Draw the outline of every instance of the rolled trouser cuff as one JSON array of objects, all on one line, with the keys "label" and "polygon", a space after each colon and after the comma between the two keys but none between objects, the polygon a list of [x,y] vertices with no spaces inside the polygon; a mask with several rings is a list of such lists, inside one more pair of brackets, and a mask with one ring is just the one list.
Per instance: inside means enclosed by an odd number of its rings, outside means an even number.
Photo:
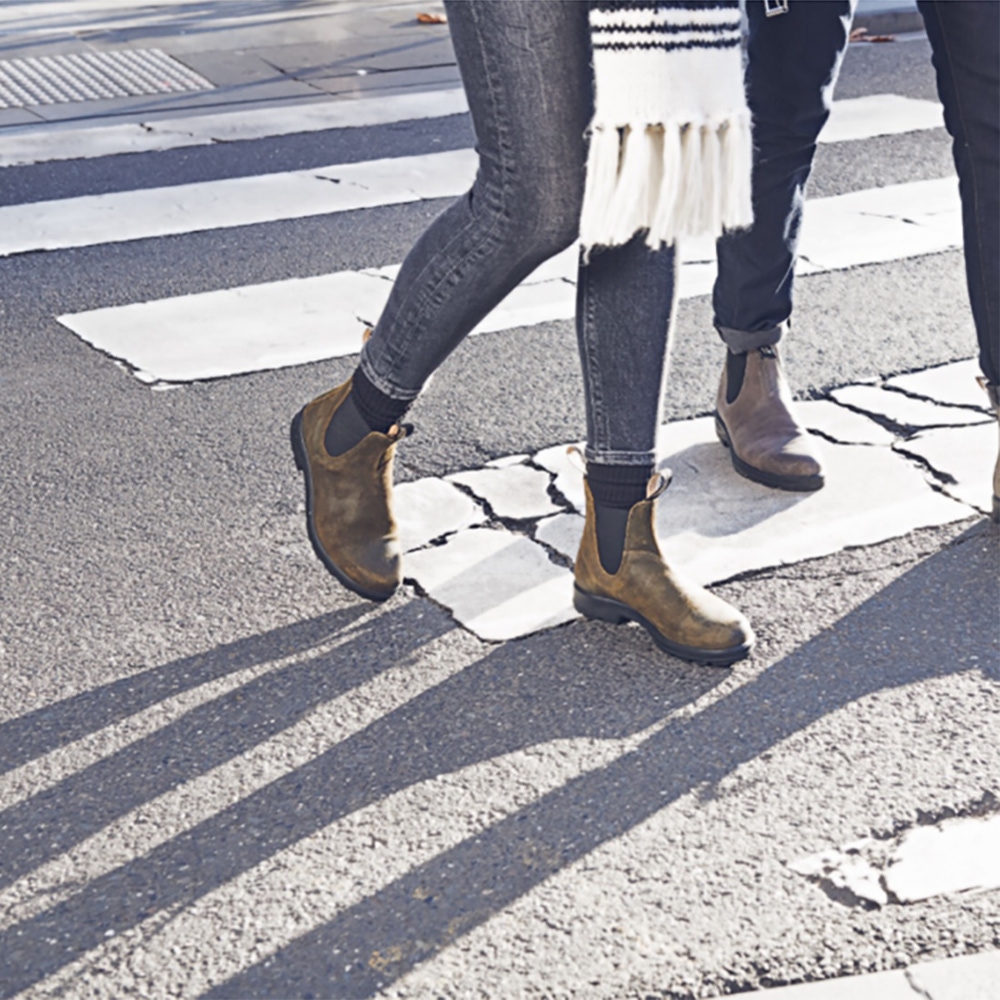
[{"label": "rolled trouser cuff", "polygon": [[618,451],[594,448],[587,444],[584,450],[584,457],[587,463],[602,465],[654,466],[656,459],[655,449],[643,451]]},{"label": "rolled trouser cuff", "polygon": [[758,331],[748,332],[722,326],[716,325],[717,331],[731,353],[738,354],[744,354],[763,347],[776,345],[780,341],[788,326],[786,322]]},{"label": "rolled trouser cuff", "polygon": [[420,394],[423,388],[411,389],[402,388],[390,381],[380,376],[375,370],[367,353],[367,349],[363,349],[360,358],[358,368],[373,387],[386,396],[403,403],[412,403]]}]

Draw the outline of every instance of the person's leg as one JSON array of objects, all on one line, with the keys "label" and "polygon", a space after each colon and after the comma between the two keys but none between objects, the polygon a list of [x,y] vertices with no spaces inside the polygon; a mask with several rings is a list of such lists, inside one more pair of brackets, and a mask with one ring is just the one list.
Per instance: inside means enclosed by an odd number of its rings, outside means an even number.
[{"label": "person's leg", "polygon": [[749,29],[747,75],[748,101],[754,118],[753,227],[724,236],[716,245],[719,271],[713,295],[715,325],[728,349],[717,401],[719,434],[731,450],[734,467],[745,476],[773,487],[796,490],[818,489],[823,483],[822,470],[806,433],[797,423],[776,348],[792,313],[794,274],[805,189],[820,132],[830,113],[833,90],[847,44],[855,0],[818,0],[790,4],[787,13],[767,17],[762,0],[747,3]]},{"label": "person's leg", "polygon": [[585,5],[548,0],[465,1],[447,4],[449,23],[475,129],[479,166],[474,186],[425,231],[406,258],[385,309],[360,359],[359,374],[380,392],[398,401],[413,401],[428,378],[471,329],[544,260],[569,246],[576,238],[584,183],[585,133],[593,109],[589,41]]},{"label": "person's leg", "polygon": [[675,293],[676,259],[673,246],[651,252],[639,236],[623,247],[595,250],[579,271],[576,321],[587,408],[587,441],[586,512],[584,532],[574,567],[574,605],[584,615],[616,623],[631,620],[643,625],[660,648],[680,657],[714,665],[727,665],[747,655],[755,642],[748,622],[736,609],[671,569],[659,550],[654,523],[654,502],[667,483],[653,474],[663,383]]},{"label": "person's leg", "polygon": [[[1000,6],[995,2],[952,0],[946,3],[922,1],[918,3],[932,48],[938,90],[944,109],[946,127],[952,137],[962,205],[965,262],[970,302],[978,338],[980,364],[994,410],[1000,415],[1000,222]],[[993,478],[993,518],[1000,521],[1000,457]]]},{"label": "person's leg", "polygon": [[447,5],[450,27],[476,133],[480,169],[470,193],[453,204],[428,229],[407,256],[387,304],[351,380],[308,404],[295,419],[292,444],[306,479],[308,529],[318,556],[343,584],[371,599],[385,599],[401,580],[400,550],[391,505],[391,466],[395,443],[403,434],[398,422],[431,374],[483,316],[541,262],[574,242],[583,190],[586,129],[593,107],[586,5],[553,0],[468,0]]}]

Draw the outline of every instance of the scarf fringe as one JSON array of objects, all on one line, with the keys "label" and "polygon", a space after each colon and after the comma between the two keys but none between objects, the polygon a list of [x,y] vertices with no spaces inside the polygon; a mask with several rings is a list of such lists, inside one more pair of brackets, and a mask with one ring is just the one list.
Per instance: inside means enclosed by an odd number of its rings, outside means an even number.
[{"label": "scarf fringe", "polygon": [[752,139],[749,115],[719,123],[649,124],[620,128],[594,125],[591,131],[585,192],[580,221],[580,237],[583,247],[622,245],[639,232],[646,231],[646,244],[654,250],[679,238],[709,235],[719,237],[724,230],[747,227],[752,223],[751,187]]}]

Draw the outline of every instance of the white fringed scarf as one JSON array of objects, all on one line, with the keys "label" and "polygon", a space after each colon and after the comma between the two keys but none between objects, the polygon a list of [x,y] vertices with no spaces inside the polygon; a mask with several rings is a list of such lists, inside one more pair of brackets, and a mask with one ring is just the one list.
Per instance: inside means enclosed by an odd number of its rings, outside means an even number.
[{"label": "white fringed scarf", "polygon": [[591,0],[589,13],[596,91],[580,229],[581,244],[586,248],[626,244],[637,232],[646,231],[646,243],[654,249],[684,236],[720,235],[724,229],[746,227],[752,222],[751,191],[752,144],[750,114],[745,100],[741,44],[741,14],[739,0]]}]

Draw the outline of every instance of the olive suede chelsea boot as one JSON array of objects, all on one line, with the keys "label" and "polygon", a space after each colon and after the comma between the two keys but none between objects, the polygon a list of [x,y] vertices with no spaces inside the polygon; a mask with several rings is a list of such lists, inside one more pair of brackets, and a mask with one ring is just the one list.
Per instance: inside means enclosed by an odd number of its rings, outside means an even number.
[{"label": "olive suede chelsea boot", "polygon": [[574,606],[583,615],[617,624],[631,619],[644,627],[659,648],[682,659],[713,666],[726,666],[747,656],[754,643],[754,635],[746,618],[732,606],[674,570],[664,560],[657,541],[654,520],[654,503],[668,485],[663,476],[653,475],[645,498],[629,510],[621,561],[615,574],[609,573],[601,563],[597,537],[594,501],[588,481],[584,480],[587,506],[585,528],[574,567]]},{"label": "olive suede chelsea boot", "polygon": [[749,351],[745,356],[745,368],[738,392],[732,396],[728,368],[735,363],[729,352],[717,395],[716,428],[720,441],[729,448],[733,467],[744,477],[770,487],[792,491],[815,491],[824,485],[823,471],[814,446],[806,430],[800,426],[793,413],[793,400],[782,370],[776,347],[768,346]]},{"label": "olive suede chelsea boot", "polygon": [[330,455],[325,446],[326,431],[332,417],[351,392],[350,380],[306,404],[292,421],[291,438],[296,461],[305,478],[308,535],[318,556],[334,576],[349,589],[370,600],[381,601],[391,597],[401,582],[401,547],[392,508],[392,468],[396,443],[405,436],[405,430],[397,424],[386,434],[373,431],[362,438],[355,446],[337,456]]}]

